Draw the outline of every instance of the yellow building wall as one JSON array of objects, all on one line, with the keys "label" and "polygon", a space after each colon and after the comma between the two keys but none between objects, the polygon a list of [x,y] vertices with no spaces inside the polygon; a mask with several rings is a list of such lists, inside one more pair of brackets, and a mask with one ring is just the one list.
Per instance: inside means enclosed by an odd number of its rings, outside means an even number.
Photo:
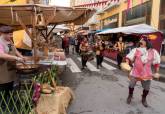
[{"label": "yellow building wall", "polygon": [[151,26],[155,27],[155,28],[159,29],[159,17],[160,13],[159,15],[160,7],[160,0],[153,0],[152,12],[151,17]]},{"label": "yellow building wall", "polygon": [[0,4],[2,5],[3,4],[26,4],[27,2],[27,0],[17,0],[12,2],[9,0],[0,0]]},{"label": "yellow building wall", "polygon": [[[122,11],[126,10],[127,8],[127,2],[125,2],[123,1],[118,7],[114,8],[111,9],[106,11],[102,14],[99,16],[98,15],[98,20],[103,20],[116,14],[119,14],[119,21],[118,26],[121,27],[122,25]],[[153,0],[152,8],[151,21],[151,26],[152,26],[158,29],[159,21],[159,14],[160,0]],[[133,7],[134,7],[138,5],[139,5],[141,0],[133,0],[132,8]],[[143,0],[143,2],[150,1],[148,0]]]}]

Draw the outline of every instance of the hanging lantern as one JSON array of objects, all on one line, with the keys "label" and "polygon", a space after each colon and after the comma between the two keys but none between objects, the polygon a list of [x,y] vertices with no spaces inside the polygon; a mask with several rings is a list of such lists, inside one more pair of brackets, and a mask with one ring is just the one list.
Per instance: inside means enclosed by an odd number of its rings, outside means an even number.
[{"label": "hanging lantern", "polygon": [[36,17],[36,27],[39,29],[45,29],[46,27],[46,23],[44,18],[43,13],[41,13],[41,12],[37,14]]},{"label": "hanging lantern", "polygon": [[151,35],[147,35],[149,36],[148,39],[152,40],[156,40],[157,39],[157,35],[153,34],[149,34]]}]

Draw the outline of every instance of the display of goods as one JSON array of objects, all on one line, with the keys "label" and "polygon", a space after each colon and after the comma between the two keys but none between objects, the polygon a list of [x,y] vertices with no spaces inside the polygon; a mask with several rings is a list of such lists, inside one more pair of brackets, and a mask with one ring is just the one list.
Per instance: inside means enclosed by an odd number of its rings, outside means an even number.
[{"label": "display of goods", "polygon": [[26,61],[36,61],[38,63],[41,58],[42,60],[42,57],[36,56],[37,57],[31,56],[30,57],[26,57]]},{"label": "display of goods", "polygon": [[54,51],[59,52],[63,52],[63,49],[57,49]]},{"label": "display of goods", "polygon": [[61,60],[61,61],[66,59],[65,54],[64,52],[55,52],[54,55],[54,59],[57,60]]},{"label": "display of goods", "polygon": [[20,70],[26,70],[35,69],[39,68],[39,65],[35,64],[19,64],[21,65],[17,65],[16,68]]},{"label": "display of goods", "polygon": [[45,83],[43,84],[41,84],[41,92],[45,94],[50,94],[55,91],[55,88],[50,86],[49,84]]},{"label": "display of goods", "polygon": [[59,48],[51,48],[50,51],[53,52],[64,52],[64,50]]}]

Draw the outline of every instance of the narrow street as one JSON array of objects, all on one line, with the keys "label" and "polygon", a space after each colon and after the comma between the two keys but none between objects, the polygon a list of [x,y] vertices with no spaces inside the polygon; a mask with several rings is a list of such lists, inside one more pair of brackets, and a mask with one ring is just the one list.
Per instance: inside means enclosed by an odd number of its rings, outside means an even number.
[{"label": "narrow street", "polygon": [[141,103],[141,100],[142,88],[140,83],[138,83],[134,93],[134,97],[133,101],[130,106],[126,104],[126,100],[128,93],[128,81],[127,74],[124,72],[117,69],[114,65],[107,61],[103,61],[103,66],[100,70],[96,69],[96,64],[93,60],[87,64],[88,68],[82,71],[81,68],[81,64],[80,59],[81,58],[76,55],[75,55],[68,56],[68,66],[67,68],[60,77],[63,83],[63,85],[71,87],[74,91],[75,95],[75,99],[71,104],[71,105],[68,110],[68,114],[164,114],[165,112],[164,108],[165,94],[165,83],[163,83],[156,81],[152,81],[152,84],[150,93],[147,99],[150,106],[149,108],[144,108]]}]

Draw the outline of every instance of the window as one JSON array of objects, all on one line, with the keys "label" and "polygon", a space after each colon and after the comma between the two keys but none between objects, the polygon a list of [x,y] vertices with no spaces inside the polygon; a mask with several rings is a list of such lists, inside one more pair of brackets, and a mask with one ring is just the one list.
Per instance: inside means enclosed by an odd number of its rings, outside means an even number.
[{"label": "window", "polygon": [[161,0],[160,10],[160,14],[159,27],[160,30],[165,30],[165,15],[164,17],[165,13],[165,0]]},{"label": "window", "polygon": [[103,26],[104,30],[106,28],[114,28],[118,27],[118,18],[119,14],[116,14],[103,20]]},{"label": "window", "polygon": [[161,15],[165,14],[165,0],[161,0],[160,11],[160,15]]},{"label": "window", "polygon": [[150,24],[151,11],[152,7],[152,3],[153,2],[150,1],[146,2],[137,6],[136,6],[131,9],[127,11],[128,10],[123,11],[123,25],[125,25],[127,21],[133,20],[136,19],[145,18],[143,17],[147,18],[145,20],[141,20],[142,22],[140,23],[144,23],[144,22],[148,24]]}]

